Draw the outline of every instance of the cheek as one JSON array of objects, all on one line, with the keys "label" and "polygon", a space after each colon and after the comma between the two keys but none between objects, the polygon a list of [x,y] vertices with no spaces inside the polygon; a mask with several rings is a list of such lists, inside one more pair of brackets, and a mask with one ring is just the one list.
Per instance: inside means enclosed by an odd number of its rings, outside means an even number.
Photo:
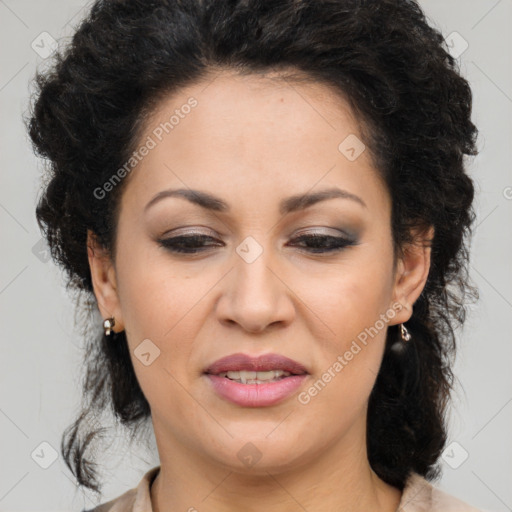
[{"label": "cheek", "polygon": [[[359,262],[343,269],[343,276],[325,280],[323,286],[310,286],[307,302],[315,313],[316,336],[321,342],[322,360],[314,386],[305,392],[304,401],[309,400],[318,411],[332,404],[333,412],[343,416],[349,416],[365,405],[379,370],[383,354],[388,327],[395,313],[389,301],[392,293],[391,260],[382,255],[380,260],[376,254],[374,258],[361,258]],[[321,326],[327,324],[328,330]]]},{"label": "cheek", "polygon": [[379,318],[390,308],[390,300],[392,293],[391,262],[387,262],[386,258],[379,258],[376,254],[374,258],[361,257],[359,261],[337,268],[336,271],[320,278],[317,283],[308,282],[304,287],[302,293],[306,303],[315,314],[318,321],[322,321],[328,329],[326,331],[336,340],[340,340],[344,344],[364,330],[374,325]]},{"label": "cheek", "polygon": [[189,302],[195,298],[196,292],[187,288],[188,280],[176,274],[176,268],[162,255],[158,249],[133,244],[133,248],[123,253],[119,252],[117,264],[117,272],[119,279],[119,297],[127,332],[135,339],[141,338],[153,338],[157,341],[163,337],[178,321],[185,313]]},{"label": "cheek", "polygon": [[310,384],[298,398],[300,404],[304,405],[310,417],[320,417],[328,411],[331,419],[324,433],[328,437],[341,430],[347,430],[355,422],[364,417],[368,399],[375,382],[381,364],[390,317],[385,321],[387,309],[383,302],[376,297],[376,284],[365,286],[361,283],[357,283],[342,281],[337,289],[337,298],[326,302],[325,317],[330,319],[329,327],[335,333],[329,332],[329,337],[317,335],[316,346],[322,351],[318,370]]},{"label": "cheek", "polygon": [[126,333],[132,361],[138,381],[149,403],[158,410],[173,410],[177,416],[190,414],[190,399],[179,383],[185,383],[190,370],[189,361],[194,348],[194,341],[199,323],[193,321],[201,312],[203,307],[201,299],[212,285],[197,279],[189,279],[183,275],[178,275],[166,258],[160,255],[156,257],[142,251],[133,250],[124,258],[118,259],[118,271],[120,287],[119,293]]},{"label": "cheek", "polygon": [[119,258],[117,268],[119,279],[119,294],[128,341],[132,356],[142,341],[148,339],[158,347],[160,353],[154,365],[165,368],[174,373],[185,374],[189,369],[189,361],[194,348],[194,342],[205,318],[208,314],[208,292],[213,288],[219,277],[208,273],[206,266],[202,271],[196,264],[195,275],[183,266],[175,265],[164,252],[153,247],[148,250],[140,249],[131,251],[124,257]]}]

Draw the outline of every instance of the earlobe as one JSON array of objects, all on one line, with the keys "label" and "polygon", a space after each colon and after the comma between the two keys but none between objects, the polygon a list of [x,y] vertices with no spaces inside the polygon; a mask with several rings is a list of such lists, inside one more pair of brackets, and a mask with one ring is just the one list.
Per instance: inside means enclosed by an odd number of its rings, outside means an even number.
[{"label": "earlobe", "polygon": [[395,323],[402,323],[408,321],[412,315],[413,305],[421,294],[426,284],[430,268],[431,260],[431,247],[434,234],[434,229],[431,225],[429,228],[415,232],[414,243],[406,245],[403,250],[403,255],[398,262],[393,294],[394,300],[402,305],[402,309],[395,319]]},{"label": "earlobe", "polygon": [[87,241],[87,248],[89,264],[94,293],[101,314],[104,319],[115,317],[115,324],[114,331],[119,332],[123,330],[123,322],[117,289],[116,272],[109,252],[100,244],[92,231],[88,230]]}]

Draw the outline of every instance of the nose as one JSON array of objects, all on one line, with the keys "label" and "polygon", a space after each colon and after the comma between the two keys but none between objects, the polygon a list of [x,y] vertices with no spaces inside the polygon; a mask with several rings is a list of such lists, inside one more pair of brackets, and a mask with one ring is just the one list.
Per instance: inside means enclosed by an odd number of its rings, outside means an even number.
[{"label": "nose", "polygon": [[267,330],[269,326],[288,325],[293,319],[295,312],[293,293],[278,265],[267,256],[267,250],[263,252],[256,260],[249,263],[235,254],[235,267],[226,277],[222,295],[217,304],[217,316],[221,322],[231,325],[236,324],[245,330],[252,333],[259,333]]}]

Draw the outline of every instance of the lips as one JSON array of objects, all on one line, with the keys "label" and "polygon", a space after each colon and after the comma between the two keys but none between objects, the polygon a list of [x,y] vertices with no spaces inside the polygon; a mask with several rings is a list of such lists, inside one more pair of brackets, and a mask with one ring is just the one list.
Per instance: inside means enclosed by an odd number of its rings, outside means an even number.
[{"label": "lips", "polygon": [[[309,373],[303,365],[287,357],[277,354],[264,354],[257,357],[252,357],[242,353],[236,353],[218,360],[213,363],[204,371],[204,375],[215,393],[222,399],[242,407],[266,407],[276,405],[290,398],[303,384]],[[273,379],[268,380],[271,375],[258,372],[273,372],[277,372]],[[258,375],[266,380],[257,379]],[[247,372],[253,372],[250,376]]]},{"label": "lips", "polygon": [[257,357],[252,357],[246,354],[240,353],[236,353],[220,359],[211,364],[203,373],[215,375],[231,371],[248,371],[261,372],[275,370],[282,370],[288,372],[293,375],[303,375],[308,373],[305,367],[301,364],[293,360],[282,355],[270,353],[261,355]]}]

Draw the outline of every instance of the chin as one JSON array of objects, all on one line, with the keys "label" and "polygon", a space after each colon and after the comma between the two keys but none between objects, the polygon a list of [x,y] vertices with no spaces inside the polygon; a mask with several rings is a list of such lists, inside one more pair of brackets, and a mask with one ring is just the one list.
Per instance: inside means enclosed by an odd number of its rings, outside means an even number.
[{"label": "chin", "polygon": [[[224,466],[227,470],[242,474],[264,476],[271,474],[279,474],[298,467],[307,462],[310,458],[303,443],[293,442],[288,429],[284,436],[266,437],[266,434],[238,435],[227,444],[216,447],[219,449],[211,455],[220,465]],[[300,446],[302,452],[298,453],[296,449]],[[272,429],[264,429],[265,432],[271,432]],[[204,447],[211,450],[212,446]]]}]

